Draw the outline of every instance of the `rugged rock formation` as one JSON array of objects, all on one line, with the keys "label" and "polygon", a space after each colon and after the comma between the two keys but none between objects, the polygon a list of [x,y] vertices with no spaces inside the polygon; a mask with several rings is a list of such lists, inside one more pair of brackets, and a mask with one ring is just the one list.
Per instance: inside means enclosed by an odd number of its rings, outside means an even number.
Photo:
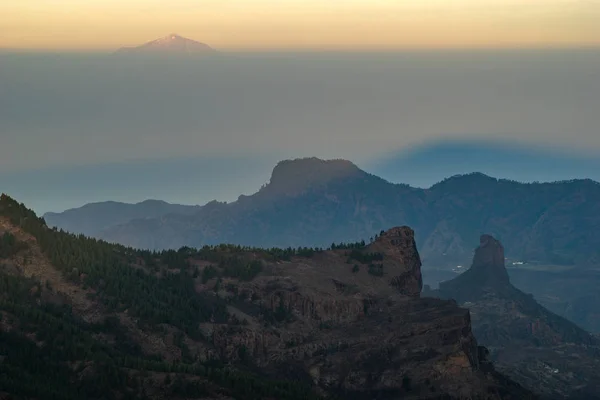
[{"label": "rugged rock formation", "polygon": [[[70,359],[70,365],[89,365],[76,370],[87,376],[101,376],[113,354],[120,354],[110,370],[113,377],[121,367],[152,398],[177,398],[188,392],[208,394],[220,393],[243,399],[243,391],[260,386],[270,393],[280,393],[269,384],[225,371],[218,366],[227,364],[237,370],[252,371],[263,379],[290,379],[313,388],[323,396],[336,395],[349,399],[440,399],[532,399],[529,392],[496,372],[472,333],[469,312],[456,306],[454,301],[420,298],[421,280],[420,262],[412,229],[403,227],[383,232],[373,243],[338,246],[333,250],[312,252],[305,249],[284,257],[275,251],[224,246],[201,250],[188,249],[155,255],[68,236],[37,224],[33,213],[19,209],[19,205],[3,196],[0,206],[0,230],[28,243],[28,248],[11,247],[0,264],[16,265],[44,285],[33,282],[31,290],[0,304],[0,312],[15,333],[24,325],[29,330],[21,340],[34,340],[37,334],[31,331],[46,309],[43,302],[51,296],[29,297],[41,292],[59,292],[70,303],[75,317],[82,317],[73,333],[95,343],[90,349],[97,352],[109,345],[114,351],[93,360]],[[115,259],[104,268],[88,270],[88,263],[80,264],[83,271],[63,268],[70,254],[103,254],[93,262],[95,268],[101,266],[103,257],[120,257],[125,264],[119,267]],[[60,262],[61,275],[50,263],[44,250],[53,241],[69,254],[51,256]],[[300,399],[301,387],[285,385],[285,398]],[[17,300],[37,311],[23,314],[14,313],[12,304]],[[197,313],[213,309],[200,323],[198,332],[192,322]],[[140,297],[133,298],[118,287],[131,287]],[[69,341],[38,342],[41,347],[59,345]],[[19,269],[1,269],[1,274],[20,274]],[[146,308],[144,301],[153,302],[162,312]],[[28,315],[37,316],[26,324],[18,322]],[[95,274],[94,280],[87,280],[84,271]],[[64,324],[71,324],[68,314],[64,314]],[[2,211],[10,215],[11,220],[1,217]],[[189,315],[179,312],[184,308],[193,312]],[[181,297],[179,290],[192,290]],[[176,372],[165,378],[164,371]],[[51,314],[50,320],[55,322],[57,314]],[[139,281],[149,286],[140,288]],[[43,247],[36,239],[43,238]],[[165,384],[156,385],[156,378]]]},{"label": "rugged rock formation", "polygon": [[[236,359],[239,346],[250,352],[257,365],[278,376],[281,372],[306,378],[324,391],[342,393],[344,398],[371,398],[376,394],[385,398],[403,398],[426,399],[443,395],[459,398],[478,396],[482,398],[529,398],[530,394],[496,374],[471,332],[469,312],[456,307],[453,301],[418,298],[422,284],[419,259],[412,228],[402,227],[383,232],[373,243],[360,250],[360,254],[382,254],[382,276],[371,275],[367,264],[350,259],[351,251],[346,249],[318,253],[310,258],[299,258],[269,266],[271,271],[247,283],[225,280],[222,286],[235,285],[233,292],[222,292],[219,296],[231,296],[231,305],[252,322],[243,329],[232,329],[226,325],[208,325],[206,335],[213,337],[217,353]],[[264,309],[282,316],[275,330],[257,330],[259,314]],[[354,264],[360,267],[351,273]]]},{"label": "rugged rock formation", "polygon": [[476,250],[471,268],[453,280],[440,283],[440,290],[423,293],[425,295],[457,300],[462,306],[470,308],[473,321],[473,328],[475,335],[482,344],[492,349],[492,356],[499,364],[499,368],[510,377],[550,398],[578,398],[576,394],[577,390],[600,379],[600,358],[597,358],[599,343],[597,339],[574,324],[556,315],[539,305],[531,296],[520,291],[511,285],[505,267],[503,246],[500,242],[489,235],[482,235],[479,246]]},{"label": "rugged rock formation", "polygon": [[368,175],[351,162],[346,160],[322,160],[315,158],[304,158],[306,159],[288,160],[279,162],[273,169],[269,183],[264,187],[262,195],[276,196],[281,195],[292,196],[296,196],[301,194],[308,190],[313,190],[334,180],[355,177],[364,177]]},{"label": "rugged rock formation", "polygon": [[460,302],[468,301],[472,301],[484,295],[490,290],[495,290],[502,291],[510,286],[510,280],[505,265],[504,249],[501,243],[491,236],[486,234],[480,237],[480,245],[476,248],[471,268],[453,280],[440,283],[440,292]]},{"label": "rugged rock formation", "polygon": [[504,249],[501,243],[489,235],[482,235],[480,239],[480,246],[476,249],[471,269],[472,272],[488,279],[484,284],[499,285],[505,285],[509,283],[509,279],[508,274],[505,268],[505,264]]},{"label": "rugged rock formation", "polygon": [[391,284],[397,288],[403,294],[411,296],[418,296],[422,289],[421,261],[417,249],[413,229],[406,227],[401,228],[395,228],[382,233],[369,248],[370,251],[381,253],[386,255],[386,262],[392,270],[401,269],[392,279]]}]

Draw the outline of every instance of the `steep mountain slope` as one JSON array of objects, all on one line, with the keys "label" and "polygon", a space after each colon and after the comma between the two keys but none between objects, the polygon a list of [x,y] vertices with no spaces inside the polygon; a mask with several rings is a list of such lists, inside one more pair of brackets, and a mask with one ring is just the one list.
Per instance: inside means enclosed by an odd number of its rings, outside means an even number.
[{"label": "steep mountain slope", "polygon": [[531,270],[526,266],[510,269],[511,280],[515,286],[528,293],[532,293],[538,302],[548,309],[566,318],[593,333],[600,332],[600,294],[597,290],[600,286],[600,269],[594,269],[580,270],[573,268],[544,271]]},{"label": "steep mountain slope", "polygon": [[68,210],[61,213],[46,213],[43,217],[49,226],[53,227],[55,226],[70,232],[80,233],[89,236],[99,235],[104,230],[116,225],[126,223],[133,219],[159,218],[169,214],[190,215],[199,210],[200,206],[191,206],[172,204],[156,200],[148,200],[135,204],[120,203],[111,201],[88,204],[80,208]]},{"label": "steep mountain slope", "polygon": [[97,237],[131,246],[152,249],[177,248],[183,245],[196,246],[226,242],[260,246],[325,246],[332,242],[368,238],[390,225],[409,225],[414,227],[420,243],[420,252],[427,266],[455,266],[468,261],[472,254],[471,244],[484,232],[490,232],[504,241],[510,250],[507,256],[512,259],[536,263],[587,266],[600,264],[600,236],[595,234],[600,226],[600,184],[589,180],[549,183],[524,184],[492,178],[479,173],[449,178],[425,190],[391,183],[358,169],[354,164],[343,160],[324,161],[312,158],[282,162],[275,167],[270,182],[253,195],[241,197],[231,204],[211,202],[192,216],[171,215],[156,219],[136,220],[106,229]]},{"label": "steep mountain slope", "polygon": [[378,399],[521,399],[534,398],[529,392],[493,370],[471,332],[468,311],[457,307],[453,301],[418,298],[421,287],[420,261],[411,228],[396,228],[383,233],[371,244],[360,243],[339,245],[327,252],[304,248],[265,250],[226,245],[157,253],[139,251],[49,229],[30,211],[5,195],[0,198],[0,289],[0,357],[0,390],[7,394],[40,399],[119,398],[309,399],[313,398]]},{"label": "steep mountain slope", "polygon": [[[524,293],[512,286],[505,265],[504,249],[500,242],[488,234],[480,237],[480,246],[476,249],[471,268],[454,279],[441,283],[438,291],[425,290],[423,295],[452,299],[471,310],[474,333],[480,341],[490,348],[493,358],[508,376],[550,398],[600,398],[600,393],[591,387],[600,379],[600,342],[593,336],[569,321],[545,309],[534,300],[532,296]],[[587,393],[583,397],[579,390]]]},{"label": "steep mountain slope", "polygon": [[[462,244],[463,256],[457,261],[465,261],[464,256],[473,254],[464,243],[474,243],[482,232],[490,232],[501,239],[510,249],[508,257],[519,260],[549,264],[580,264],[589,265],[600,264],[600,258],[593,232],[600,226],[600,183],[588,180],[534,184],[525,184],[491,178],[480,173],[450,178],[434,186],[429,191],[430,197],[429,201],[440,222],[434,231],[442,235],[447,231]],[[432,248],[442,248],[447,241],[438,239],[432,234],[422,248],[425,254],[434,253]],[[439,250],[436,255],[440,259]]]}]

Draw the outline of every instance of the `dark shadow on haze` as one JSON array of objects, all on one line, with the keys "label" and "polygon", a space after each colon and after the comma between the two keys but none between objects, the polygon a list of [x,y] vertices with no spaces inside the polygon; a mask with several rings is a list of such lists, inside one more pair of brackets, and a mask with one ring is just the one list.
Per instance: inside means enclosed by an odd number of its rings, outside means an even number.
[{"label": "dark shadow on haze", "polygon": [[[183,203],[201,203],[213,198],[226,199],[264,181],[275,160],[307,156],[349,159],[365,167],[388,156],[390,151],[444,139],[484,140],[495,138],[524,143],[576,146],[579,152],[599,150],[600,52],[592,50],[522,51],[364,53],[252,53],[220,54],[215,57],[170,58],[126,57],[103,54],[0,54],[0,185],[39,211],[71,207],[67,200],[86,202],[110,197],[114,200],[137,201],[147,196]],[[36,176],[58,196],[49,200],[38,190],[35,194],[24,180],[23,171],[33,171],[27,180]],[[222,164],[243,170],[244,187],[239,184]],[[207,186],[205,196],[189,189],[183,179],[197,188]],[[204,168],[210,173],[193,175],[189,169]],[[203,185],[208,180],[226,182],[230,185]],[[166,177],[155,172],[163,167],[172,172]],[[202,167],[194,167],[194,160],[207,159]],[[148,169],[127,166],[141,161]]]}]

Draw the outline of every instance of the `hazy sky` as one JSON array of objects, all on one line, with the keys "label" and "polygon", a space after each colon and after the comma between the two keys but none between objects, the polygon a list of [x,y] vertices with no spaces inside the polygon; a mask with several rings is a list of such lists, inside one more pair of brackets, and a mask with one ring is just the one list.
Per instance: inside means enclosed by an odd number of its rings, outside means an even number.
[{"label": "hazy sky", "polygon": [[[243,53],[196,59],[142,59],[93,54],[0,54],[0,188],[39,210],[58,210],[87,202],[106,199],[136,201],[152,198],[196,204],[215,199],[233,200],[241,193],[251,193],[267,181],[271,169],[277,160],[306,156],[349,159],[365,166],[416,145],[451,139],[476,140],[500,140],[538,149],[550,146],[577,157],[597,157],[600,152],[600,50],[531,51],[521,51],[360,53]],[[424,163],[441,163],[440,171],[455,171],[435,154],[424,157]],[[385,176],[399,176],[408,183],[421,172],[395,174],[392,167]],[[563,174],[545,174],[543,179],[563,179]],[[590,176],[584,168],[579,168],[576,177]],[[473,162],[472,171],[481,170],[481,162]],[[528,169],[522,176],[537,175]],[[526,168],[535,169],[531,162]]]},{"label": "hazy sky", "polygon": [[381,48],[470,47],[587,46],[600,44],[600,0],[303,0],[0,0],[0,47],[17,48],[71,49],[84,48],[110,49],[127,45],[135,45],[172,33],[178,33],[222,49],[283,48],[347,48],[354,49]]}]

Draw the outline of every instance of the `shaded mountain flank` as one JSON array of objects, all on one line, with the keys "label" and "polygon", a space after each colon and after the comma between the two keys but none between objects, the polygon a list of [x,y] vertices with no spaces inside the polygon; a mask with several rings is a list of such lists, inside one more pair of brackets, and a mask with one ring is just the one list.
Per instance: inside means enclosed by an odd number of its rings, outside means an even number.
[{"label": "shaded mountain flank", "polygon": [[538,302],[550,310],[574,322],[592,333],[600,333],[600,293],[598,289],[600,285],[600,268],[581,270],[574,268],[542,270],[531,269],[525,266],[517,268],[510,268],[511,282],[520,289],[528,293],[532,293]]},{"label": "shaded mountain flank", "polygon": [[135,219],[161,218],[169,214],[185,215],[189,215],[193,214],[199,210],[200,206],[192,206],[172,204],[158,200],[147,200],[136,204],[131,204],[111,201],[92,203],[86,205],[80,208],[72,209],[59,213],[48,213],[44,214],[44,218],[49,226],[59,226],[60,228],[70,232],[83,234],[89,236],[96,236],[101,234],[105,230],[117,225],[123,224]]},{"label": "shaded mountain flank", "polygon": [[532,399],[535,395],[494,370],[472,333],[469,311],[456,306],[455,301],[421,297],[421,264],[412,229],[403,226],[382,232],[372,244],[356,243],[333,246],[331,250],[297,249],[264,249],[225,245],[157,252],[140,251],[50,229],[25,206],[4,195],[0,199],[0,348],[0,395],[44,399],[162,399],[167,398],[248,399]]},{"label": "shaded mountain flank", "polygon": [[422,295],[456,300],[459,305],[470,308],[474,332],[479,341],[491,351],[491,358],[506,375],[548,399],[600,399],[597,383],[600,379],[600,343],[598,339],[571,322],[549,311],[537,303],[532,296],[517,289],[511,284],[505,265],[504,246],[490,235],[482,235],[470,269],[450,281],[441,282],[438,290],[431,291],[427,286]]},{"label": "shaded mountain flank", "polygon": [[[576,180],[563,182],[526,184],[494,178],[478,173],[451,177],[427,189],[420,189],[400,184],[393,184],[361,170],[349,161],[309,158],[283,161],[274,168],[270,182],[252,196],[240,196],[238,200],[229,204],[213,201],[200,208],[192,215],[165,215],[155,218],[139,219],[132,214],[130,221],[106,228],[98,226],[88,231],[98,238],[138,248],[157,249],[178,248],[185,245],[197,247],[207,244],[230,243],[264,247],[313,246],[323,247],[335,242],[369,238],[389,226],[409,225],[414,228],[420,244],[419,251],[427,267],[443,267],[461,265],[472,258],[472,246],[483,232],[489,232],[504,241],[509,251],[507,255],[511,260],[526,262],[532,265],[571,265],[588,267],[600,264],[600,236],[596,234],[600,224],[600,184],[591,180]],[[63,212],[48,219],[51,225],[66,229],[73,226],[72,217]],[[93,209],[89,209],[90,219],[94,219]]]}]

